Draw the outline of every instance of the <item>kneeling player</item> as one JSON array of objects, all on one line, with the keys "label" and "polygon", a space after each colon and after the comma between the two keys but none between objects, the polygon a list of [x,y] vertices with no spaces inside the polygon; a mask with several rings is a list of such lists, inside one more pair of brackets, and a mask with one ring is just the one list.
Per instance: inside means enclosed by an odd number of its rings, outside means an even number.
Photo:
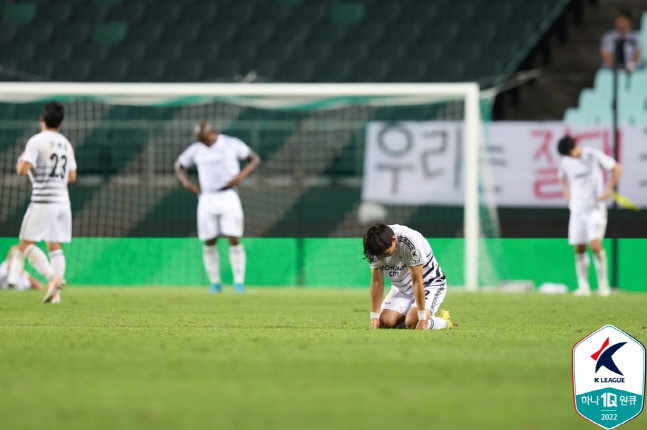
[{"label": "kneeling player", "polygon": [[[366,231],[363,242],[365,256],[369,262],[372,271],[370,291],[371,297],[371,311],[370,315],[372,328],[392,328],[401,327],[405,323],[407,328],[423,329],[452,329],[453,325],[448,311],[442,310],[435,316],[446,294],[446,279],[437,261],[427,240],[418,232],[402,225],[375,224]],[[393,283],[391,290],[383,301],[384,285],[384,275]]]}]

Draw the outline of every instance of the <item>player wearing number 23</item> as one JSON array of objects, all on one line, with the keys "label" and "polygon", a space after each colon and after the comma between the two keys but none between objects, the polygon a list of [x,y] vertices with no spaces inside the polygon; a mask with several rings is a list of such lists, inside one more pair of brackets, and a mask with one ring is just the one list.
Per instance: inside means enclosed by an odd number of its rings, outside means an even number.
[{"label": "player wearing number 23", "polygon": [[[26,144],[25,150],[18,160],[16,168],[18,176],[27,176],[32,172],[32,189],[31,202],[24,216],[19,236],[20,240],[19,249],[35,269],[49,281],[48,289],[43,301],[47,303],[60,301],[59,291],[64,284],[65,260],[61,244],[71,242],[72,218],[67,184],[75,181],[77,167],[73,149],[67,138],[58,132],[64,117],[64,107],[55,101],[45,104],[40,120],[41,132],[31,137]],[[51,265],[44,253],[34,244],[45,240],[51,261]]]}]

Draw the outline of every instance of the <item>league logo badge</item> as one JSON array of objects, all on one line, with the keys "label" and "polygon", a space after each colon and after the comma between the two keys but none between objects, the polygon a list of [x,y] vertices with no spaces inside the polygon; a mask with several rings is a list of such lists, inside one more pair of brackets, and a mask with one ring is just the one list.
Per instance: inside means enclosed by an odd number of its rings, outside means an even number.
[{"label": "league logo badge", "polygon": [[574,403],[579,415],[605,429],[613,429],[638,416],[643,409],[645,386],[645,348],[639,341],[612,325],[607,325],[590,334],[575,345],[572,352],[572,368]]}]

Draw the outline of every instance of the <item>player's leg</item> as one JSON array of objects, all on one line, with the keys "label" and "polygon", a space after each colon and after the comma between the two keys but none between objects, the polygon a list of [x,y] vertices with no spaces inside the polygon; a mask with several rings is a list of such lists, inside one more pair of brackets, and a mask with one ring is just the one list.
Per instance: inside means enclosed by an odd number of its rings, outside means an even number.
[{"label": "player's leg", "polygon": [[[46,242],[47,247],[50,261],[53,268],[58,275],[64,280],[65,278],[66,262],[64,254],[62,248],[61,243],[57,242]],[[56,304],[61,302],[61,293],[59,290],[54,296],[51,301],[51,302]],[[62,282],[65,284],[65,281]]]},{"label": "player's leg", "polygon": [[381,306],[380,319],[380,328],[405,328],[405,317],[413,302],[413,297],[405,294],[393,286],[385,298]]},{"label": "player's leg", "polygon": [[[445,297],[447,288],[445,283],[442,284],[425,286],[425,305],[428,323],[428,329],[444,329],[453,328],[453,324],[450,319],[449,312],[445,311],[438,311]],[[418,310],[417,306],[412,306],[408,312],[406,318],[406,324],[408,328],[415,328],[418,323]]]},{"label": "player's leg", "polygon": [[227,237],[229,244],[229,256],[234,280],[234,291],[238,293],[243,293],[244,289],[246,266],[246,255],[244,247],[240,240],[243,235],[244,225],[244,220],[242,206],[237,193],[233,192],[225,196],[228,201],[227,209],[222,212],[220,219],[220,225],[222,229],[222,234]]},{"label": "player's leg", "polygon": [[220,234],[218,223],[218,217],[209,210],[208,203],[205,199],[201,198],[198,203],[197,216],[197,222],[198,236],[204,243],[202,255],[205,270],[210,283],[210,287],[208,291],[212,293],[218,293],[222,291],[221,285],[219,253],[216,244],[217,238]]},{"label": "player's leg", "polygon": [[19,247],[14,245],[15,246],[11,246],[6,259],[8,267],[7,283],[10,288],[17,288],[19,283],[20,278],[24,271],[24,256]]},{"label": "player's leg", "polygon": [[575,265],[578,287],[574,294],[576,295],[585,296],[590,294],[590,289],[588,273],[590,264],[589,254],[586,251],[586,221],[581,214],[574,212],[570,213],[568,234],[569,238],[569,244],[574,245],[575,255]]},{"label": "player's leg", "polygon": [[607,217],[606,207],[592,213],[588,221],[587,232],[590,247],[593,253],[593,258],[598,284],[598,293],[602,296],[606,296],[610,295],[610,288],[608,278],[608,266],[606,253],[602,245],[602,240],[606,231]]},{"label": "player's leg", "polygon": [[[46,244],[52,267],[62,280],[61,287],[65,285],[66,260],[63,252],[62,243],[70,243],[72,234],[72,219],[71,208],[69,204],[61,204],[57,206],[58,212],[56,218],[51,220],[51,227],[49,235],[46,239]],[[61,291],[59,290],[52,298],[51,303],[61,303]]]}]

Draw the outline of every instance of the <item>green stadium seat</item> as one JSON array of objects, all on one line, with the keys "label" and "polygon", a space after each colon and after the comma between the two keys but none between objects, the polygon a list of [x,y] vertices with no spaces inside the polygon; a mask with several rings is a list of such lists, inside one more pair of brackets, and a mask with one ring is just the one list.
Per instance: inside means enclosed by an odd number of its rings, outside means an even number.
[{"label": "green stadium seat", "polygon": [[88,81],[90,78],[92,61],[87,59],[81,59],[75,58],[68,61],[58,63],[54,73],[54,79],[62,81],[74,81],[79,82]]},{"label": "green stadium seat", "polygon": [[330,5],[325,2],[305,2],[298,6],[295,11],[295,16],[301,17],[309,22],[313,25],[320,25],[324,23],[330,23],[329,19],[329,15]]},{"label": "green stadium seat", "polygon": [[5,23],[24,24],[32,22],[35,16],[36,12],[36,5],[32,3],[24,2],[19,2],[17,3],[10,3],[5,5],[3,13],[3,22]]},{"label": "green stadium seat", "polygon": [[219,14],[219,8],[217,2],[212,2],[210,3],[203,3],[188,5],[182,8],[179,20],[184,23],[192,23],[197,26],[200,23],[212,23]]},{"label": "green stadium seat", "polygon": [[25,42],[33,42],[37,44],[37,45],[44,44],[50,41],[54,33],[54,29],[52,24],[41,24],[37,26],[26,26],[21,28],[16,34],[16,41]]},{"label": "green stadium seat", "polygon": [[424,1],[425,2],[404,4],[401,5],[401,13],[399,21],[405,24],[415,22],[423,22],[427,23],[436,22],[440,14],[438,5],[436,2]]},{"label": "green stadium seat", "polygon": [[385,26],[381,23],[365,23],[350,27],[346,37],[346,40],[350,42],[359,41],[363,41],[371,44],[382,40],[385,35]]},{"label": "green stadium seat", "polygon": [[115,45],[123,41],[127,34],[128,30],[128,23],[121,21],[115,21],[111,22],[99,23],[95,26],[93,33],[92,38],[95,43],[102,43],[111,45]]},{"label": "green stadium seat", "polygon": [[101,62],[92,62],[92,80],[98,82],[104,82],[123,81],[128,74],[129,62],[120,59],[120,60],[111,59]]},{"label": "green stadium seat", "polygon": [[360,61],[367,57],[369,53],[369,48],[368,43],[360,40],[361,41],[356,41],[342,42],[333,49],[335,56],[340,56],[344,58],[352,58],[356,61]]},{"label": "green stadium seat", "polygon": [[333,44],[329,41],[324,40],[306,44],[303,48],[302,54],[305,60],[310,60],[325,61],[333,57]]},{"label": "green stadium seat", "polygon": [[162,82],[165,78],[167,61],[163,59],[153,59],[147,58],[133,62],[129,70],[129,81],[142,82]]},{"label": "green stadium seat", "polygon": [[181,39],[186,44],[191,44],[196,42],[201,31],[200,27],[194,24],[179,24],[175,23],[166,25],[160,40],[163,43],[175,42]]},{"label": "green stadium seat", "polygon": [[[159,58],[164,59],[170,62],[176,61],[183,55],[185,47],[181,42],[169,42],[167,43],[153,43],[148,45],[145,51],[145,56],[152,59]],[[208,49],[204,49],[200,52],[205,52],[210,53],[214,50],[213,46],[209,46]]]},{"label": "green stadium seat", "polygon": [[9,44],[3,47],[0,51],[0,60],[31,60],[34,58],[36,51],[35,44],[31,42],[23,42],[17,43]]},{"label": "green stadium seat", "polygon": [[399,2],[381,2],[377,3],[368,3],[365,8],[365,21],[378,21],[386,23],[392,23],[399,20],[402,14],[402,8],[407,6],[406,2],[401,3]]},{"label": "green stadium seat", "polygon": [[[218,76],[210,73],[210,69],[205,69],[204,61],[201,59],[184,59],[183,61],[175,63],[168,64],[166,76],[165,80],[172,82],[194,82],[200,80],[214,78]],[[209,75],[205,73],[209,71]]]},{"label": "green stadium seat", "polygon": [[343,2],[334,2],[330,11],[330,21],[335,24],[355,24],[361,22],[365,15],[365,7],[364,3],[358,2],[352,2],[347,1]]},{"label": "green stadium seat", "polygon": [[132,2],[130,3],[124,4],[117,7],[113,7],[108,10],[105,19],[108,21],[121,21],[128,22],[131,26],[141,23],[147,11],[147,5],[144,3]]},{"label": "green stadium seat", "polygon": [[95,62],[101,62],[107,60],[112,51],[110,45],[97,44],[91,43],[87,43],[74,46],[73,57],[79,59],[90,59]]},{"label": "green stadium seat", "polygon": [[116,45],[112,45],[112,51],[116,51],[119,53],[119,57],[129,62],[135,63],[145,57],[147,45],[145,42],[126,42]]},{"label": "green stadium seat", "polygon": [[71,19],[75,22],[86,22],[91,24],[95,24],[104,20],[106,17],[108,10],[108,5],[97,3],[90,3],[84,4],[80,3],[74,5],[72,9],[72,15]]},{"label": "green stadium seat", "polygon": [[220,23],[230,23],[234,22],[240,25],[245,25],[245,23],[250,23],[255,13],[255,6],[254,2],[237,2],[225,7],[220,8],[216,17],[215,20]]},{"label": "green stadium seat", "polygon": [[419,40],[422,34],[422,25],[418,23],[410,23],[408,24],[393,24],[386,26],[386,31],[384,36],[384,40],[389,41],[396,41],[404,43],[413,44],[418,43]]},{"label": "green stadium seat", "polygon": [[[129,40],[141,41],[145,41],[150,44],[154,44],[159,43],[160,40],[164,31],[164,25],[159,23],[148,23],[134,26],[129,29],[128,36]],[[176,42],[180,42],[176,40],[177,41],[171,41],[168,43]]]},{"label": "green stadium seat", "polygon": [[58,2],[55,4],[43,3],[38,5],[34,22],[37,23],[47,23],[55,21],[58,27],[69,24],[71,18],[73,5],[69,3]]},{"label": "green stadium seat", "polygon": [[91,25],[87,23],[70,23],[58,29],[53,34],[51,40],[55,42],[66,43],[73,43],[77,45],[83,45],[89,43],[91,35]]},{"label": "green stadium seat", "polygon": [[38,57],[55,59],[57,63],[64,62],[70,60],[73,55],[78,56],[78,47],[71,42],[63,42],[53,41],[45,44],[36,46],[35,56]]},{"label": "green stadium seat", "polygon": [[387,58],[391,59],[394,64],[398,64],[406,55],[409,44],[402,42],[398,40],[388,40],[383,43],[374,44],[370,49],[373,55],[377,55],[383,58]]},{"label": "green stadium seat", "polygon": [[142,22],[146,24],[157,24],[174,23],[178,21],[181,15],[182,9],[182,4],[171,0],[169,1],[164,1],[152,6],[147,7],[146,12],[142,18]]}]

